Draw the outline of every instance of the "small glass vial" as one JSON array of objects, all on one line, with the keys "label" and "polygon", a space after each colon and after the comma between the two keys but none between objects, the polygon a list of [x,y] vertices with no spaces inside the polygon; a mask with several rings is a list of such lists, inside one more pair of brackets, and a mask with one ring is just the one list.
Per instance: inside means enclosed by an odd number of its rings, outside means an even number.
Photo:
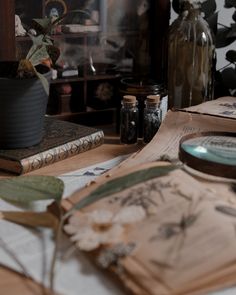
[{"label": "small glass vial", "polygon": [[150,142],[158,130],[161,124],[161,120],[162,120],[160,105],[160,95],[148,95],[145,101],[144,115],[143,124],[143,142],[146,143]]},{"label": "small glass vial", "polygon": [[136,97],[136,96],[129,95],[125,95],[121,103],[122,107],[121,106],[120,117],[120,142],[124,144],[133,144],[137,143],[138,135],[138,119],[139,115],[138,104]]}]

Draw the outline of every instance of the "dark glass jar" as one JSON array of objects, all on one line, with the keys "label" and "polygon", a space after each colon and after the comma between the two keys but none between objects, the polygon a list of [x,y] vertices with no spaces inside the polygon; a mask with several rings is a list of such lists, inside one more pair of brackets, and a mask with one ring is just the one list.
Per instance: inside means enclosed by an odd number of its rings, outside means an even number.
[{"label": "dark glass jar", "polygon": [[162,118],[161,119],[160,99],[160,95],[149,95],[151,96],[147,96],[147,98],[145,102],[144,114],[143,125],[143,142],[146,143],[150,142],[160,127]]},{"label": "dark glass jar", "polygon": [[138,103],[135,96],[128,95],[123,97],[123,99],[121,103],[122,106],[120,112],[120,142],[124,144],[135,144],[137,143],[138,135],[138,125],[139,113],[138,106],[137,108]]},{"label": "dark glass jar", "polygon": [[214,81],[213,76],[215,57],[215,47],[213,35],[207,23],[201,15],[200,4],[198,0],[192,1],[180,0],[182,13],[178,17],[171,25],[169,33],[168,52],[168,96],[169,108],[183,108],[199,104],[205,101],[213,99]]},{"label": "dark glass jar", "polygon": [[125,95],[132,95],[136,97],[138,102],[139,114],[139,130],[138,134],[140,138],[141,137],[143,136],[143,118],[144,102],[147,96],[150,95],[155,95],[159,94],[161,95],[163,90],[163,86],[150,79],[139,79],[131,77],[126,77],[121,80],[120,87],[120,96],[122,97]]}]

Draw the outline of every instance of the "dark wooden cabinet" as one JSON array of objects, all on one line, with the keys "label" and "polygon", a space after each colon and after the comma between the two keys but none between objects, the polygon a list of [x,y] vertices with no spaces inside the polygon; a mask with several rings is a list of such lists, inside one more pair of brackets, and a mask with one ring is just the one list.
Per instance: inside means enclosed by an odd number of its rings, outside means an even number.
[{"label": "dark wooden cabinet", "polygon": [[[160,83],[165,82],[166,64],[166,38],[169,22],[170,0],[121,0],[117,1],[99,0],[89,1],[83,0],[79,1],[71,0],[40,0],[36,1],[20,0],[6,0],[0,2],[0,37],[3,45],[0,49],[0,60],[18,59],[25,54],[31,44],[29,36],[15,37],[14,20],[15,14],[19,15],[27,31],[30,27],[32,18],[38,18],[47,17],[54,13],[61,14],[75,9],[79,9],[86,12],[76,16],[76,13],[65,20],[56,33],[52,35],[54,42],[61,48],[61,54],[58,64],[58,73],[57,78],[50,83],[50,95],[48,107],[48,114],[63,118],[76,117],[80,118],[84,123],[93,121],[93,124],[99,114],[98,123],[113,116],[108,116],[109,110],[115,110],[120,99],[119,90],[120,78],[131,76],[150,78]],[[91,120],[92,116],[95,120]]]}]

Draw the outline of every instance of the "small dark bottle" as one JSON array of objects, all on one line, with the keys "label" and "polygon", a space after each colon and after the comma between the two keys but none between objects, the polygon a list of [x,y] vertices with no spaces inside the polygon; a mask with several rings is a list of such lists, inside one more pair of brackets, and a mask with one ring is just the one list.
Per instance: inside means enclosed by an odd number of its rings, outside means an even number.
[{"label": "small dark bottle", "polygon": [[150,142],[158,130],[161,124],[161,118],[160,99],[160,95],[149,95],[145,101],[144,116],[143,138],[143,142],[146,143]]},{"label": "small dark bottle", "polygon": [[120,115],[120,142],[124,144],[133,144],[137,143],[138,135],[138,121],[139,113],[138,106],[137,108],[138,103],[135,96],[127,95],[125,96],[124,96],[122,101],[121,103],[122,105]]}]

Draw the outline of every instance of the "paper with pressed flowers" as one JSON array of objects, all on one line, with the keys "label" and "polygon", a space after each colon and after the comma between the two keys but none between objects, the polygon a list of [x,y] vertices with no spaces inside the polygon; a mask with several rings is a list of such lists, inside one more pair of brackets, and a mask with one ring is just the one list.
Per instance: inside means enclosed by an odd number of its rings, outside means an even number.
[{"label": "paper with pressed flowers", "polygon": [[[96,258],[101,266],[117,272],[123,283],[137,295],[154,294],[176,294],[180,295],[205,294],[213,290],[220,289],[236,283],[235,244],[236,233],[235,228],[235,214],[236,198],[231,185],[234,180],[227,180],[188,170],[189,175],[182,171],[173,172],[169,175],[137,185],[125,191],[93,204],[88,207],[88,211],[79,214],[79,220],[83,214],[83,219],[88,217],[92,240],[86,240],[86,228],[84,232],[85,238],[79,234],[76,226],[69,228],[68,232],[73,238],[79,248],[86,250],[91,249],[90,253],[98,253],[98,249],[103,249]],[[75,193],[63,203],[65,209],[68,210],[86,196],[103,185],[116,177],[121,177],[125,172],[128,176],[134,171],[155,164],[155,161],[162,159],[170,161],[178,162],[178,155],[179,141],[183,135],[200,131],[227,131],[236,132],[236,120],[217,116],[177,111],[169,111],[160,129],[152,141],[141,150],[116,167],[98,178],[85,189]],[[126,224],[119,223],[119,232],[114,240],[105,231],[113,228],[118,215],[128,212],[133,216],[133,221]],[[94,220],[93,210],[97,214],[110,216],[103,225],[104,220]],[[78,222],[78,218],[74,216],[71,220]],[[114,242],[115,246],[106,247]],[[132,212],[138,208],[139,208],[135,214]],[[222,202],[221,206],[217,202]]]},{"label": "paper with pressed flowers", "polygon": [[[206,188],[199,182],[182,170],[178,169],[166,175],[145,181],[111,195],[85,208],[81,212],[77,212],[69,218],[68,224],[64,228],[79,249],[92,253],[97,263],[103,268],[111,270],[117,274],[124,284],[136,294],[162,295],[173,294],[204,294],[200,292],[236,282],[232,275],[236,275],[236,252],[236,206],[219,195]],[[138,165],[138,169],[148,168],[157,164]],[[230,274],[226,279],[224,273]],[[130,174],[131,170],[122,174]]]},{"label": "paper with pressed flowers", "polygon": [[227,97],[223,97],[210,101],[205,102],[201,104],[187,108],[186,110],[193,112],[196,112],[202,114],[209,114],[214,115],[231,118],[236,119],[236,97],[232,97],[231,96]]}]

